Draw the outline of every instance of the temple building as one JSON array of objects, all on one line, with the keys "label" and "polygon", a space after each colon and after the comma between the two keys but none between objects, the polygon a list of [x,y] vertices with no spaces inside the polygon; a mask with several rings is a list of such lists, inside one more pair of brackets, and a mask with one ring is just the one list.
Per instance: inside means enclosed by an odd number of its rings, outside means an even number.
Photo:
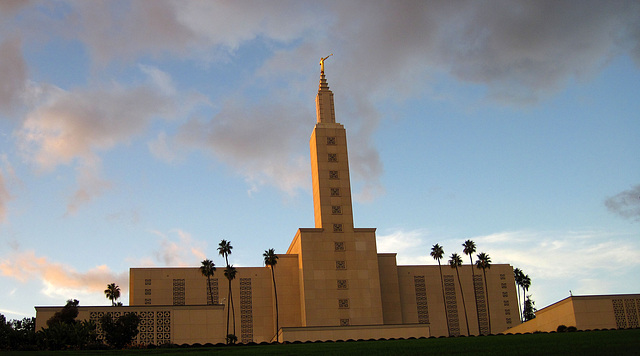
[{"label": "temple building", "polygon": [[[225,341],[226,332],[227,308],[233,305],[235,314],[229,333],[235,332],[239,342],[331,340],[399,338],[498,333],[520,324],[519,310],[512,265],[494,264],[484,272],[470,265],[464,265],[457,270],[445,265],[423,265],[397,266],[396,253],[378,253],[376,246],[376,228],[355,228],[353,217],[346,130],[336,119],[333,96],[324,73],[324,58],[321,62],[321,71],[316,103],[317,120],[310,139],[310,145],[315,227],[298,229],[286,253],[280,254],[274,271],[277,290],[279,330],[276,330],[275,294],[269,267],[238,267],[236,279],[231,282],[233,304],[228,301],[228,282],[220,267],[210,281],[211,294],[206,279],[197,268],[130,268],[129,306],[102,306],[80,307],[79,319],[97,320],[106,313],[116,316],[129,312],[135,312],[141,319],[137,341],[144,344],[220,343]],[[46,321],[61,307],[37,307],[37,329],[46,326]]]}]

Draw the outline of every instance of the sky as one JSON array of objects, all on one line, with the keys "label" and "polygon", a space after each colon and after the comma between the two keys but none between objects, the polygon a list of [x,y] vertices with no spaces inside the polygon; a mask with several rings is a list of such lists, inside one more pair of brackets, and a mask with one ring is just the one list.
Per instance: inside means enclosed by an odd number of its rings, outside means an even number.
[{"label": "sky", "polygon": [[573,294],[640,293],[640,4],[636,1],[182,1],[0,1],[0,312],[9,319],[35,316],[34,306],[63,305],[68,298],[78,299],[81,305],[110,305],[103,292],[109,282],[122,288],[122,301],[127,305],[130,267],[198,266],[205,257],[222,266],[216,245],[225,238],[234,246],[229,261],[236,266],[261,266],[264,249],[285,253],[298,227],[314,227],[308,141],[314,127],[320,58],[333,54],[325,63],[326,76],[335,99],[336,118],[347,130],[355,226],[377,228],[378,252],[397,252],[398,265],[437,264],[429,255],[432,244],[440,243],[448,256],[462,253],[462,243],[469,238],[496,263],[506,263],[523,270],[533,280],[529,293],[539,309]]}]

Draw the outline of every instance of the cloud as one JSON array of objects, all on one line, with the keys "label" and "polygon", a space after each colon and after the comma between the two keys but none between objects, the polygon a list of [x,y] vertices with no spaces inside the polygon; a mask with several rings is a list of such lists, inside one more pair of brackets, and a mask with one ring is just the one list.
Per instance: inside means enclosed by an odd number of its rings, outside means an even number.
[{"label": "cloud", "polygon": [[79,272],[71,267],[61,263],[51,261],[46,257],[37,256],[34,251],[15,252],[10,256],[0,261],[0,274],[24,282],[31,280],[40,280],[44,286],[43,293],[49,296],[54,296],[66,298],[72,294],[102,294],[107,284],[114,282],[121,287],[122,294],[126,294],[128,289],[128,278],[127,273],[114,273],[105,265],[99,265],[85,272]]},{"label": "cloud", "polygon": [[611,212],[624,218],[630,219],[634,221],[640,221],[640,184],[628,190],[626,190],[612,197],[607,198],[604,203],[605,205]]},{"label": "cloud", "polygon": [[[178,241],[166,234],[158,231],[151,231],[160,238],[159,242],[160,248],[154,251],[154,258],[164,266],[193,266],[200,265],[200,261],[206,259],[205,251],[206,249],[206,243],[199,241],[193,239],[189,233],[179,229],[175,229],[170,232],[170,236],[177,235]],[[148,265],[153,262],[144,258],[143,264]]]},{"label": "cloud", "polygon": [[26,87],[27,79],[27,66],[22,56],[21,49],[21,40],[17,37],[13,37],[0,43],[0,113],[9,113],[17,106]]},{"label": "cloud", "polygon": [[126,86],[114,84],[104,87],[73,91],[66,91],[59,88],[46,85],[32,85],[29,91],[31,100],[39,105],[28,113],[16,135],[23,154],[42,171],[50,171],[61,165],[76,165],[78,188],[68,202],[67,213],[73,213],[83,204],[87,203],[110,187],[110,183],[101,177],[101,162],[99,154],[118,145],[128,143],[135,137],[144,133],[153,119],[160,117],[168,117],[177,111],[174,107],[175,93],[169,76],[155,68],[141,65],[140,70],[148,75],[149,82],[135,86]]},{"label": "cloud", "polygon": [[[28,18],[48,25],[20,29],[17,22],[10,25],[14,33],[29,29],[29,38],[47,39],[61,34],[84,45],[94,65],[100,68],[141,58],[175,58],[205,62],[234,60],[242,46],[258,41],[265,46],[263,65],[254,72],[268,85],[260,88],[256,79],[240,84],[245,87],[265,89],[266,94],[257,102],[252,96],[252,90],[234,93],[233,97],[212,120],[192,120],[177,137],[160,135],[149,147],[156,156],[172,161],[177,158],[169,154],[167,148],[184,143],[184,137],[195,137],[197,141],[189,145],[206,151],[235,169],[246,179],[252,191],[267,183],[289,192],[307,184],[298,153],[302,146],[286,143],[285,148],[276,150],[261,138],[249,146],[246,141],[234,144],[215,135],[223,131],[241,139],[245,136],[255,138],[257,130],[247,126],[241,111],[246,110],[251,121],[262,124],[260,104],[267,112],[299,113],[308,107],[300,98],[312,97],[317,81],[318,60],[323,54],[336,53],[328,67],[329,82],[338,89],[336,105],[338,121],[347,124],[350,131],[352,177],[363,185],[353,194],[359,201],[368,201],[385,192],[379,180],[384,171],[373,137],[380,121],[391,115],[378,111],[382,104],[429,96],[441,98],[451,79],[485,88],[488,96],[500,102],[518,105],[538,102],[561,90],[571,81],[589,78],[616,56],[630,54],[640,63],[640,5],[633,1],[606,2],[590,1],[579,6],[569,2],[545,1],[526,2],[498,1],[489,2],[465,1],[394,2],[388,1],[311,2],[287,1],[272,3],[173,1],[68,2],[65,8],[53,14],[39,13]],[[147,99],[137,103],[138,110],[152,110],[156,107],[144,89],[97,88],[73,93],[61,93],[56,100],[30,113],[26,123],[33,126],[33,115],[40,115],[35,129],[69,131],[63,124],[41,127],[46,121],[41,117],[56,110],[89,111],[83,104],[94,98],[97,112],[104,114],[106,101],[114,102],[113,108],[127,107],[125,98]],[[68,163],[78,152],[105,149],[149,128],[136,119],[123,126],[98,127],[82,141],[61,142],[59,135],[48,135],[39,142],[43,148],[36,157],[44,166]],[[154,80],[157,93],[174,96],[174,89],[169,77],[156,68],[140,66]],[[16,44],[12,42],[9,61],[0,61],[12,69],[22,61]],[[19,87],[24,81],[25,71],[17,70],[12,86]],[[252,159],[246,155],[251,148],[258,152],[256,157],[270,161]],[[13,102],[16,91],[7,91],[4,100]],[[207,130],[203,135],[192,131],[198,128]],[[242,128],[250,131],[245,135],[237,132]],[[293,175],[280,174],[289,168]],[[272,90],[279,85],[288,90]]]},{"label": "cloud", "polygon": [[309,179],[308,162],[300,152],[304,145],[299,138],[306,136],[305,131],[308,126],[301,118],[310,117],[311,113],[307,112],[302,108],[293,108],[277,102],[257,104],[253,104],[240,100],[229,99],[222,107],[221,111],[208,121],[193,119],[182,126],[176,138],[176,142],[184,147],[196,148],[208,152],[222,162],[232,167],[243,176],[252,189],[256,190],[261,186],[267,184],[273,185],[291,194],[297,189],[308,186]]},{"label": "cloud", "polygon": [[625,233],[586,231],[512,231],[482,236],[472,237],[480,250],[489,253],[494,263],[508,263],[523,270],[533,281],[532,293],[542,300],[544,305],[552,303],[567,295],[570,289],[576,294],[599,294],[632,292],[628,284],[622,284],[618,281],[632,280],[640,268],[640,244],[635,236]]},{"label": "cloud", "polygon": [[172,54],[181,57],[199,57],[205,60],[225,60],[245,42],[260,37],[270,40],[288,42],[298,37],[318,22],[317,6],[296,1],[282,1],[274,4],[234,2],[205,2],[195,1],[181,2],[156,0],[158,1],[136,1],[125,4],[108,2],[95,3],[77,2],[70,3],[72,9],[67,16],[60,19],[69,35],[77,37],[86,44],[95,62],[102,66],[112,61],[133,60],[140,56],[150,54],[157,56]]},{"label": "cloud", "polygon": [[12,198],[8,188],[8,182],[17,182],[18,180],[16,176],[13,168],[8,159],[6,154],[1,154],[0,157],[0,223],[6,222],[7,208],[7,204]]}]

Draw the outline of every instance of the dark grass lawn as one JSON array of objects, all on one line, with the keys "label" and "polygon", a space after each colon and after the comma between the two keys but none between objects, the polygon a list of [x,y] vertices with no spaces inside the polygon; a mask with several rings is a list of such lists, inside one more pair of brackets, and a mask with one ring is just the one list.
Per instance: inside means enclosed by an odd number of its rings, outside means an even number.
[{"label": "dark grass lawn", "polygon": [[[628,329],[564,333],[549,333],[471,337],[418,339],[414,340],[400,340],[316,343],[273,345],[234,346],[189,348],[184,347],[160,348],[145,350],[101,351],[69,351],[47,352],[43,354],[62,355],[207,355],[215,354],[234,355],[414,355],[535,355],[640,355],[640,329]],[[44,352],[11,352],[6,355],[40,355]]]}]

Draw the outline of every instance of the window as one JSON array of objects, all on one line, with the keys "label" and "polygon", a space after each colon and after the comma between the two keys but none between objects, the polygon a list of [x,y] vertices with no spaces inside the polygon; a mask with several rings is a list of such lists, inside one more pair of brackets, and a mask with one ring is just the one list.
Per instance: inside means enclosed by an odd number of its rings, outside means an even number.
[{"label": "window", "polygon": [[339,179],[339,172],[337,171],[332,170],[330,171],[329,172],[329,179]]},{"label": "window", "polygon": [[341,196],[340,192],[340,188],[331,188],[331,196],[335,197],[340,196]]},{"label": "window", "polygon": [[348,289],[348,285],[347,280],[337,280],[337,289],[344,290]]},{"label": "window", "polygon": [[336,270],[346,270],[346,261],[336,261]]},{"label": "window", "polygon": [[349,307],[349,299],[339,299],[338,301],[338,305],[340,309],[348,309]]},{"label": "window", "polygon": [[336,137],[327,137],[327,145],[336,145]]},{"label": "window", "polygon": [[342,213],[342,211],[341,206],[332,206],[332,214],[337,215],[343,214]]},{"label": "window", "polygon": [[338,162],[337,154],[329,153],[328,156],[328,162]]}]

